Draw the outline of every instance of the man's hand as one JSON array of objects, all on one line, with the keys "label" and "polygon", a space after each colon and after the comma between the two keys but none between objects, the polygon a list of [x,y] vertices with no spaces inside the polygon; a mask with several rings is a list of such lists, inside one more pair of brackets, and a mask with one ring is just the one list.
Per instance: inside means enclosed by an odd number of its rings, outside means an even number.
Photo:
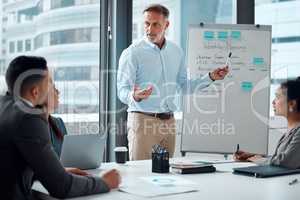
[{"label": "man's hand", "polygon": [[88,173],[80,169],[76,168],[65,168],[66,171],[70,173],[82,176],[85,176],[90,175]]},{"label": "man's hand", "polygon": [[105,173],[102,177],[103,181],[107,184],[110,189],[114,189],[119,187],[119,185],[121,182],[121,177],[118,171],[114,169],[112,170],[111,170]]},{"label": "man's hand", "polygon": [[143,90],[138,87],[139,86],[134,86],[134,90],[133,95],[134,100],[138,102],[148,98],[152,93],[153,89],[153,86],[149,86],[145,89],[143,89]]},{"label": "man's hand", "polygon": [[228,66],[226,66],[222,68],[218,68],[213,71],[209,73],[210,78],[214,81],[216,80],[220,80],[224,79],[226,75],[227,75],[229,71]]}]

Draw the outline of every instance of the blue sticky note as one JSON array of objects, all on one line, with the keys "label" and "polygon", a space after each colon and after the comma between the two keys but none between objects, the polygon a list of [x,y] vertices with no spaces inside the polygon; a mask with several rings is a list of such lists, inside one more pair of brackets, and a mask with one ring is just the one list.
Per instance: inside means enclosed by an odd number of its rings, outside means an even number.
[{"label": "blue sticky note", "polygon": [[241,38],[241,32],[239,31],[232,31],[231,34],[231,38],[233,39],[240,40]]},{"label": "blue sticky note", "polygon": [[253,86],[252,82],[249,82],[245,81],[241,83],[241,89],[246,92],[248,92],[252,90]]},{"label": "blue sticky note", "polygon": [[264,58],[256,57],[254,57],[253,60],[253,65],[263,65],[264,63]]},{"label": "blue sticky note", "polygon": [[219,32],[218,33],[218,39],[221,40],[226,40],[228,37],[228,32],[221,31]]},{"label": "blue sticky note", "polygon": [[207,40],[213,40],[215,37],[215,35],[213,31],[205,31],[204,34],[204,39]]}]

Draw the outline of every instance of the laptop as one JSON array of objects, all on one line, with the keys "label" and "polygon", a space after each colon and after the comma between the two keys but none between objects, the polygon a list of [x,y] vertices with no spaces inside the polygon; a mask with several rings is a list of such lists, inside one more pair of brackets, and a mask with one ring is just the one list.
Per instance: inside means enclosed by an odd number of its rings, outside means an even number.
[{"label": "laptop", "polygon": [[103,155],[106,142],[106,137],[102,135],[96,134],[92,134],[88,135],[67,135],[64,137],[64,141],[62,146],[62,150],[60,159],[64,167],[73,167],[81,169],[92,169],[99,168],[103,159]]},{"label": "laptop", "polygon": [[259,166],[252,166],[248,167],[234,168],[233,171],[234,174],[244,175],[257,177],[258,178],[264,178],[277,176],[288,175],[293,174],[300,173],[300,169],[291,169],[278,166],[266,165],[263,165]]}]

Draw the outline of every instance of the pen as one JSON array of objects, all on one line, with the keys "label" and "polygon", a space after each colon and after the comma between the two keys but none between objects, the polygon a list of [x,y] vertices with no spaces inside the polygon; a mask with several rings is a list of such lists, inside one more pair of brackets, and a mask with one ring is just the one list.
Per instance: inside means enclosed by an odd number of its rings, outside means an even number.
[{"label": "pen", "polygon": [[232,52],[229,52],[229,54],[226,60],[225,66],[228,66],[229,59],[231,58],[232,54]]},{"label": "pen", "polygon": [[237,154],[239,150],[239,144],[237,144],[236,152],[235,153]]},{"label": "pen", "polygon": [[289,181],[289,185],[292,185],[298,183],[298,179],[295,179],[290,182]]}]

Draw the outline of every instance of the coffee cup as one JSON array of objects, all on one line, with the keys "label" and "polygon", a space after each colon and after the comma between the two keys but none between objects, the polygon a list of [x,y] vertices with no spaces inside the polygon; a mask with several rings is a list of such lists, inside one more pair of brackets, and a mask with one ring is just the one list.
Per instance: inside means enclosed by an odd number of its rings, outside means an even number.
[{"label": "coffee cup", "polygon": [[127,154],[128,150],[127,147],[123,146],[118,146],[120,147],[116,147],[114,150],[115,154],[116,162],[119,163],[123,164],[126,163],[127,159]]}]

